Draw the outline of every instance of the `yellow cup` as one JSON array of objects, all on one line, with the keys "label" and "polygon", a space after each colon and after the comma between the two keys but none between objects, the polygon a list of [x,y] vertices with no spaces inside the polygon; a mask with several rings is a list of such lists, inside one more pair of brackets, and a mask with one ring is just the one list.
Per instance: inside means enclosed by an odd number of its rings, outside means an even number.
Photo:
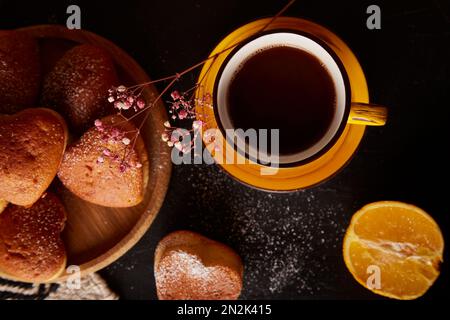
[{"label": "yellow cup", "polygon": [[[219,165],[228,173],[239,181],[254,187],[271,191],[288,191],[302,189],[315,185],[329,178],[338,172],[350,159],[356,150],[363,136],[366,126],[380,126],[386,123],[387,111],[385,107],[369,103],[367,86],[363,72],[355,56],[342,40],[325,28],[307,20],[295,18],[283,17],[277,19],[267,26],[269,19],[258,20],[237,29],[220,42],[211,54],[211,59],[205,64],[199,77],[199,86],[196,92],[197,101],[201,101],[205,95],[212,96],[212,105],[198,103],[196,107],[197,118],[207,123],[207,127],[215,129],[222,135],[221,142],[226,140],[220,130],[223,126],[218,115],[220,106],[220,96],[219,84],[224,70],[237,51],[247,44],[266,35],[275,35],[282,33],[300,35],[311,40],[329,53],[335,61],[339,68],[345,83],[346,101],[341,110],[343,115],[335,134],[326,146],[321,148],[316,154],[292,165],[282,166],[272,174],[261,174],[265,168],[261,164],[247,159],[244,155],[232,148],[226,148],[226,143],[218,148],[212,148],[204,135],[203,140]],[[232,163],[226,163],[225,158],[235,157],[236,161]]]}]

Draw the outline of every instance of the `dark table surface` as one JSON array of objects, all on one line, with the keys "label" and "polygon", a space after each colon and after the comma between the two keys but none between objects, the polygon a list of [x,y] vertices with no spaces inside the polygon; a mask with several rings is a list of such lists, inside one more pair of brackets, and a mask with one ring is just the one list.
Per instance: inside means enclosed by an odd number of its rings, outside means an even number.
[{"label": "dark table surface", "polygon": [[[359,149],[350,164],[333,179],[308,190],[283,194],[268,193],[252,189],[236,182],[215,165],[189,165],[175,166],[164,205],[150,229],[136,246],[120,259],[101,272],[115,291],[124,299],[156,299],[153,271],[153,255],[156,244],[165,235],[174,230],[189,229],[230,245],[242,256],[245,264],[243,299],[286,299],[351,298],[374,299],[379,298],[355,282],[344,265],[341,252],[343,234],[353,213],[365,204],[380,200],[398,200],[416,204],[432,214],[439,224],[448,243],[449,209],[448,196],[449,167],[450,35],[450,0],[418,1],[374,1],[382,9],[382,30],[366,29],[366,9],[373,1],[344,1],[298,0],[285,15],[308,18],[330,28],[350,46],[361,62],[369,84],[371,100],[390,106],[389,122],[385,127],[368,129]],[[0,29],[47,23],[65,24],[68,4],[78,4],[82,11],[82,27],[112,40],[131,54],[154,79],[180,71],[204,58],[225,35],[247,22],[274,14],[284,5],[284,1],[194,0],[107,1],[0,1]],[[443,263],[441,277],[423,298],[428,299],[449,297],[449,264]],[[194,73],[186,81],[193,83],[198,74]],[[448,249],[444,259],[448,260]]]}]

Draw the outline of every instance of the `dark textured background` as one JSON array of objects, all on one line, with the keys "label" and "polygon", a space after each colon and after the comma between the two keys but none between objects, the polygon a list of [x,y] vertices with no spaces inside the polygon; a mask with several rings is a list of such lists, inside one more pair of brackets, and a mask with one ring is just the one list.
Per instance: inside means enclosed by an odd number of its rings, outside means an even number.
[{"label": "dark textured background", "polygon": [[[242,298],[254,299],[379,298],[356,283],[346,269],[341,256],[342,237],[353,212],[365,204],[376,200],[399,200],[416,204],[432,214],[443,230],[448,244],[449,210],[448,194],[449,162],[450,40],[450,0],[421,1],[298,1],[285,15],[308,18],[327,26],[345,40],[360,60],[367,77],[372,101],[388,105],[391,109],[388,125],[383,128],[369,128],[357,154],[348,166],[335,178],[312,189],[288,194],[272,194],[251,189],[234,181],[215,166],[175,166],[165,203],[153,225],[140,242],[127,254],[101,273],[124,299],[156,299],[152,265],[154,249],[158,240],[169,232],[180,229],[190,229],[228,244],[240,253],[246,265],[245,282]],[[180,71],[204,58],[223,36],[247,22],[276,13],[285,1],[192,0],[136,1],[0,1],[0,28],[11,28],[46,23],[65,24],[67,4],[79,4],[82,10],[82,27],[112,40],[131,54],[144,68],[153,79]],[[442,275],[424,298],[429,299],[448,297],[449,271],[444,262]],[[376,3],[382,8],[382,30],[370,31],[365,26],[367,5]]]}]

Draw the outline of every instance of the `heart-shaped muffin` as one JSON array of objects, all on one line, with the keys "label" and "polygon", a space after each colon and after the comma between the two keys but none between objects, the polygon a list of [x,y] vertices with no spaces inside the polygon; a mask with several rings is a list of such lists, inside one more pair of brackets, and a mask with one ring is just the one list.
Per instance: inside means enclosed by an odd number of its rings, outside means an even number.
[{"label": "heart-shaped muffin", "polygon": [[42,103],[44,105],[54,106],[56,110],[65,116],[71,128],[77,132],[81,132],[93,125],[94,120],[111,113],[112,109],[107,101],[108,97],[108,90],[118,83],[114,63],[108,52],[101,48],[88,44],[83,44],[74,47],[65,53],[62,58],[58,61],[51,72],[44,79]]},{"label": "heart-shaped muffin", "polygon": [[0,215],[0,275],[15,280],[29,282],[48,282],[59,276],[65,268],[66,262],[66,253],[63,242],[60,235],[64,228],[66,219],[66,214],[63,206],[59,200],[55,195],[48,193],[40,199],[32,206],[27,208],[10,204]]},{"label": "heart-shaped muffin", "polygon": [[148,159],[144,143],[135,126],[121,117],[114,115],[96,121],[96,126],[88,130],[78,141],[67,148],[58,174],[59,178],[66,188],[81,198],[92,203],[109,207],[130,207],[138,204],[143,200],[144,189],[148,179]]},{"label": "heart-shaped muffin", "polygon": [[158,299],[164,300],[230,300],[238,298],[242,289],[243,267],[240,257],[228,246],[209,239],[199,234],[188,231],[178,231],[170,234],[160,241],[155,252],[154,268]]},{"label": "heart-shaped muffin", "polygon": [[68,134],[64,119],[52,110],[43,108],[32,108],[20,112],[14,115],[0,115],[0,198],[14,204],[24,206],[30,206],[40,198],[55,177],[62,159],[67,142]]},{"label": "heart-shaped muffin", "polygon": [[25,108],[35,105],[38,97],[40,85],[40,64],[39,49],[37,40],[19,31],[0,31],[0,114],[13,114]]}]

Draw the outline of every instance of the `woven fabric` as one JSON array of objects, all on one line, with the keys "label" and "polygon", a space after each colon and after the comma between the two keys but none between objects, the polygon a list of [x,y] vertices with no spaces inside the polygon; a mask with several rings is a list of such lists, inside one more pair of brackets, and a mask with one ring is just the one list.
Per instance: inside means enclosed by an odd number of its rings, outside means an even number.
[{"label": "woven fabric", "polygon": [[0,278],[0,299],[25,300],[108,300],[115,300],[119,298],[108,286],[104,280],[97,274],[92,274],[81,278],[80,289],[71,289],[68,287],[66,282],[62,282],[49,284],[31,284],[12,281]]}]

